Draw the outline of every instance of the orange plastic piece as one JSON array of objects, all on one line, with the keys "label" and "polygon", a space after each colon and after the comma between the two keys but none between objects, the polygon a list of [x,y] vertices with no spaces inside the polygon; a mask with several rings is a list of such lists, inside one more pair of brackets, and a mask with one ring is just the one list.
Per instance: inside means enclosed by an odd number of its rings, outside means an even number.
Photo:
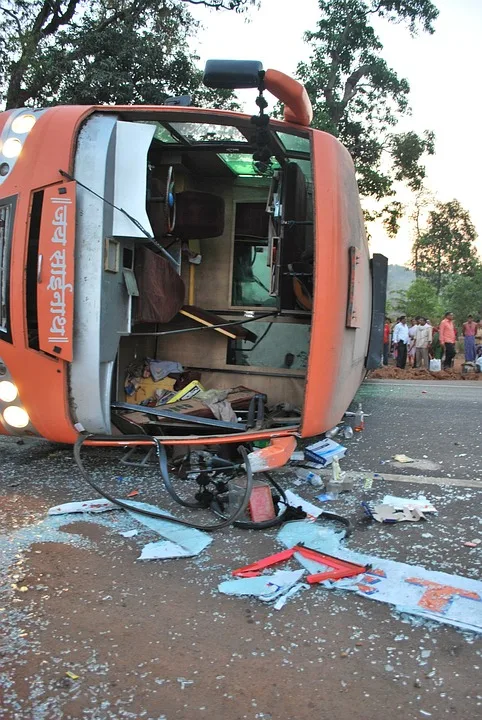
[{"label": "orange plastic piece", "polygon": [[418,605],[428,610],[436,612],[444,612],[448,605],[455,596],[459,596],[465,598],[478,601],[482,601],[481,596],[474,592],[466,591],[459,588],[439,584],[431,581],[415,578],[407,578],[406,582],[427,588],[418,603]]},{"label": "orange plastic piece", "polygon": [[265,88],[281,101],[285,105],[284,112],[284,117],[285,121],[301,125],[308,126],[311,124],[313,117],[312,105],[305,88],[303,84],[283,73],[269,68],[264,75]]},{"label": "orange plastic piece", "polygon": [[293,556],[296,550],[296,547],[285,550],[262,559],[256,562],[233,571],[232,572],[232,576],[247,577],[252,577],[259,576],[262,570],[289,559]]},{"label": "orange plastic piece", "polygon": [[248,455],[251,467],[253,473],[261,472],[278,468],[284,466],[287,462],[296,448],[296,439],[292,436],[287,437],[280,437],[272,439],[267,447],[256,450]]}]

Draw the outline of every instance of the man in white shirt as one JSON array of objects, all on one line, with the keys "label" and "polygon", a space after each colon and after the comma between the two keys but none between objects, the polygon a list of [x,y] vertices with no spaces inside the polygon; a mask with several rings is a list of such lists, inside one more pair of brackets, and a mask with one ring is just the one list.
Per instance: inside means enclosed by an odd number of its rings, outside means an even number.
[{"label": "man in white shirt", "polygon": [[397,348],[397,357],[396,364],[398,368],[404,369],[406,365],[407,355],[407,347],[409,340],[409,333],[406,321],[406,316],[401,316],[398,323],[395,326],[393,334],[393,341]]},{"label": "man in white shirt", "polygon": [[422,362],[423,360],[423,365],[427,370],[429,367],[429,350],[432,340],[432,328],[427,322],[426,318],[419,318],[419,323],[416,327],[415,343],[416,353],[416,364],[418,368],[422,367]]}]

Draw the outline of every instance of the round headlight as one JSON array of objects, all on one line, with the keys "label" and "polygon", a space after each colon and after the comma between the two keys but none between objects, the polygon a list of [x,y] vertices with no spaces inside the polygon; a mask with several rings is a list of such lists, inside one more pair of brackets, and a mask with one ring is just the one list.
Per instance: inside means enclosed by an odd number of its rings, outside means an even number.
[{"label": "round headlight", "polygon": [[5,380],[0,382],[0,400],[9,403],[15,400],[18,394],[17,388],[12,382]]},{"label": "round headlight", "polygon": [[13,158],[17,157],[20,153],[22,148],[22,143],[16,138],[8,138],[5,142],[2,149],[3,155],[8,158]]},{"label": "round headlight", "polygon": [[18,134],[24,134],[29,132],[32,128],[36,121],[35,115],[31,114],[23,114],[16,117],[13,121],[11,127],[12,131]]},{"label": "round headlight", "polygon": [[28,414],[24,409],[17,406],[10,406],[5,409],[3,413],[3,417],[6,423],[15,428],[19,429],[24,428],[28,425],[30,420]]}]

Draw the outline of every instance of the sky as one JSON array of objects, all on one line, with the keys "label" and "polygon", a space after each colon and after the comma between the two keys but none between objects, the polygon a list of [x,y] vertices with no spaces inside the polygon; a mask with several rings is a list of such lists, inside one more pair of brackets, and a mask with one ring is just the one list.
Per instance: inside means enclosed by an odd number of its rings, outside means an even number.
[{"label": "sky", "polygon": [[[425,162],[427,169],[427,186],[442,203],[456,198],[470,214],[479,235],[477,246],[482,257],[482,139],[479,131],[482,125],[482,103],[480,89],[480,74],[482,67],[482,0],[433,0],[440,12],[433,35],[421,33],[413,39],[405,26],[378,21],[376,29],[384,46],[383,57],[398,74],[408,80],[411,88],[410,99],[412,114],[400,123],[396,130],[434,131],[436,138],[436,154]],[[298,61],[309,59],[310,49],[303,39],[304,31],[315,28],[319,13],[317,0],[261,0],[261,10],[249,10],[249,19],[239,14],[195,8],[193,12],[203,25],[193,45],[200,57],[200,65],[210,58],[253,59],[262,61],[265,69],[272,68],[294,75]],[[397,238],[389,239],[379,225],[370,225],[370,251],[386,254],[390,263],[409,264],[412,240],[409,222],[403,222]],[[243,91],[240,95],[250,113],[254,106],[254,91]],[[410,194],[402,191],[399,198],[404,203],[410,202]]]}]

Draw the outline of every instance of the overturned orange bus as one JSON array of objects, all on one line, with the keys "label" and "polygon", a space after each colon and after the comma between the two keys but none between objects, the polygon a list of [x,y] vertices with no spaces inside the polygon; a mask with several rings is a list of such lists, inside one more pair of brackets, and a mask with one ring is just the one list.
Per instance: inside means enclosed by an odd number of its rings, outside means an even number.
[{"label": "overturned orange bus", "polygon": [[[167,106],[66,106],[43,109],[14,109],[0,115],[0,432],[9,435],[31,435],[73,444],[82,432],[105,444],[143,442],[154,436],[163,444],[212,444],[270,440],[271,464],[283,464],[295,446],[292,438],[316,436],[339,422],[368,369],[380,363],[387,263],[383,256],[369,257],[353,164],[347,151],[333,136],[310,128],[312,110],[303,85],[256,62],[209,61],[204,82],[214,88],[258,88],[257,115],[186,106],[183,99]],[[268,90],[284,103],[284,121],[267,117],[263,92]]]}]

